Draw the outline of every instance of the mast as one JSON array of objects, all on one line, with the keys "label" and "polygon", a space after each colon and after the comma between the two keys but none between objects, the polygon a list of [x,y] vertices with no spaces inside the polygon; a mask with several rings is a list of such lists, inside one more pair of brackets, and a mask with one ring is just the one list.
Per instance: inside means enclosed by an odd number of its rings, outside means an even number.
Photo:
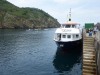
[{"label": "mast", "polygon": [[71,9],[70,7],[69,17],[69,21],[71,21]]}]

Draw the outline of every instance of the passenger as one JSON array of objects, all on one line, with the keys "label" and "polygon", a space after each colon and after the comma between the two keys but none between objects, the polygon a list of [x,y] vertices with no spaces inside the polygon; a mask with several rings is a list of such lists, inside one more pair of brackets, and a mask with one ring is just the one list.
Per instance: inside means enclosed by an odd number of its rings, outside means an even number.
[{"label": "passenger", "polygon": [[93,32],[94,32],[94,36],[98,30],[96,26],[95,25]]},{"label": "passenger", "polygon": [[89,36],[92,36],[92,30],[89,31]]}]

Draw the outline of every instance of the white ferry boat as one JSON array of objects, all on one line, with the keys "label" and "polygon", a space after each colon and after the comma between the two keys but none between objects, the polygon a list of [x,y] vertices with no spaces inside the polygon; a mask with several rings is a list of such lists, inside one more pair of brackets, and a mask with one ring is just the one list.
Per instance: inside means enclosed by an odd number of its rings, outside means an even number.
[{"label": "white ferry boat", "polygon": [[[54,37],[54,40],[59,47],[67,47],[68,48],[77,47],[81,45],[82,45],[82,30],[80,28],[80,24],[75,22],[73,22],[72,23],[71,18],[69,18],[69,21],[61,25],[61,27],[56,29]],[[71,14],[70,15],[71,17]]]}]

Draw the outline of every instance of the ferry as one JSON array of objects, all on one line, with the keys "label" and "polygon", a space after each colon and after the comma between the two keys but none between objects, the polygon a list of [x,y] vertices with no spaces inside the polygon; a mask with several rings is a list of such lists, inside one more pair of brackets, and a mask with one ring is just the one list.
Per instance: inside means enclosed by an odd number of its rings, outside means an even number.
[{"label": "ferry", "polygon": [[[82,30],[80,28],[80,24],[75,22],[72,22],[70,17],[69,19],[66,23],[62,24],[61,23],[61,27],[56,29],[54,37],[54,41],[55,41],[58,47],[69,48],[74,48],[78,47],[82,45]],[[71,18],[71,13],[70,16]]]}]

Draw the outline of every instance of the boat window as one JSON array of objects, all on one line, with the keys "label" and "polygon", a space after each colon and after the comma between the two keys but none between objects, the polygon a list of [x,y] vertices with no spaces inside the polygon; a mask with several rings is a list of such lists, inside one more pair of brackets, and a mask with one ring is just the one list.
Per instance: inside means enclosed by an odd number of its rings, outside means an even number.
[{"label": "boat window", "polygon": [[75,35],[73,35],[73,38],[75,38]]},{"label": "boat window", "polygon": [[72,28],[75,28],[75,25],[72,25]]},{"label": "boat window", "polygon": [[76,34],[76,38],[80,37],[78,36],[80,35]]},{"label": "boat window", "polygon": [[65,26],[66,25],[61,25],[61,28],[64,28]]},{"label": "boat window", "polygon": [[71,35],[67,35],[67,38],[71,38]]},{"label": "boat window", "polygon": [[65,28],[70,28],[70,25],[66,25]]},{"label": "boat window", "polygon": [[66,35],[62,35],[63,38],[66,38]]}]

